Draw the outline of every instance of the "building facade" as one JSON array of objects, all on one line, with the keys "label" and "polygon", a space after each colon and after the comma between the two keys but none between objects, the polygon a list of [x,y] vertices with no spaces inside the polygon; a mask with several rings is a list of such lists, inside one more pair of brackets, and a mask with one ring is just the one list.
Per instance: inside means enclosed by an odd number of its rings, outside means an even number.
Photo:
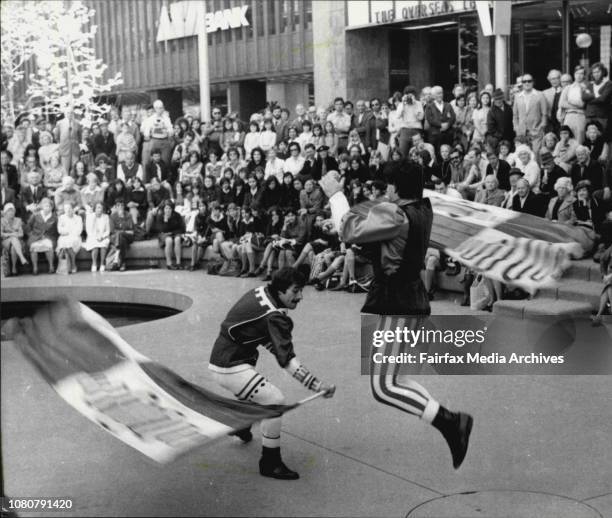
[{"label": "building facade", "polygon": [[[495,11],[469,0],[449,1],[386,0],[206,0],[209,73],[212,105],[238,112],[243,118],[273,101],[293,109],[297,103],[327,104],[337,96],[353,99],[384,96],[409,84],[419,88],[437,83],[449,89],[456,83],[505,86],[519,75],[528,72],[534,75],[537,87],[547,88],[546,75],[550,67],[571,72],[577,63],[610,62],[610,36],[612,5],[608,0],[515,0],[508,2],[502,25],[507,26],[504,36],[487,35],[487,23],[495,29],[501,25],[495,18]],[[185,112],[199,113],[199,67],[194,2],[170,0],[86,0],[95,11],[95,22],[98,27],[95,44],[98,56],[108,64],[110,73],[122,72],[124,84],[109,97],[118,104],[144,104],[160,97],[175,117]],[[591,37],[590,47],[578,48],[575,36],[585,33]]]}]

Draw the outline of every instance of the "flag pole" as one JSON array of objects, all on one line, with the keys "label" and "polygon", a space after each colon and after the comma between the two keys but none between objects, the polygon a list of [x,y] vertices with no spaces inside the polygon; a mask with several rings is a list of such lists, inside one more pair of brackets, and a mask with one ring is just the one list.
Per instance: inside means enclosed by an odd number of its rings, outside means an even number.
[{"label": "flag pole", "polygon": [[296,405],[301,405],[308,402],[318,398],[324,395],[325,393],[324,391],[320,391],[304,399],[297,402]]}]

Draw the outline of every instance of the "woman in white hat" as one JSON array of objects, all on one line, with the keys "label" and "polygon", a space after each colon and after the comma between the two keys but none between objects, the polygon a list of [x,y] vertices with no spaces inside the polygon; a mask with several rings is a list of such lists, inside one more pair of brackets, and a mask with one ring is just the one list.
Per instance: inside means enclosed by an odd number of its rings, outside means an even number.
[{"label": "woman in white hat", "polygon": [[22,265],[29,264],[23,253],[23,239],[24,233],[22,220],[16,216],[16,210],[14,204],[9,202],[5,204],[2,212],[2,216],[0,226],[3,254],[5,250],[10,255],[11,263],[11,275],[17,275],[17,259],[19,259]]}]

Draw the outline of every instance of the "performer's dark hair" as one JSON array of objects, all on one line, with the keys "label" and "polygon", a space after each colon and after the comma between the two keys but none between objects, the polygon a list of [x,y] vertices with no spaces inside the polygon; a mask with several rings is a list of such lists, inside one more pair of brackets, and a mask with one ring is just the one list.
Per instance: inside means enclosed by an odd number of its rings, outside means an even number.
[{"label": "performer's dark hair", "polygon": [[294,284],[301,288],[305,286],[306,282],[306,279],[300,271],[292,267],[283,267],[274,274],[268,287],[273,296],[279,293],[283,293],[293,284]]},{"label": "performer's dark hair", "polygon": [[398,196],[403,199],[421,199],[423,196],[424,181],[423,174],[423,170],[421,166],[412,162],[400,161],[402,162],[389,162],[384,171],[384,176],[387,183],[395,186]]}]

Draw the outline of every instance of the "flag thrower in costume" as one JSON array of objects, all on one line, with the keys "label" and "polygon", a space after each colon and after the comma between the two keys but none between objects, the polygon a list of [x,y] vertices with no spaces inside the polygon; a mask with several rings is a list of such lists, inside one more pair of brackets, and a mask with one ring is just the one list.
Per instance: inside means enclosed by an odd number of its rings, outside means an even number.
[{"label": "flag thrower in costume", "polygon": [[72,300],[64,299],[45,305],[32,317],[19,320],[14,338],[23,353],[66,402],[92,421],[116,437],[157,462],[166,463],[195,448],[249,426],[263,419],[273,418],[323,394],[319,393],[293,405],[259,405],[225,398],[192,384],[165,367],[150,360],[131,347],[105,319],[84,305]]},{"label": "flag thrower in costume", "polygon": [[429,245],[443,250],[452,258],[470,268],[482,273],[491,279],[514,285],[532,293],[541,288],[554,285],[563,272],[570,264],[570,259],[583,257],[588,239],[582,228],[552,222],[546,219],[496,207],[453,198],[427,189],[423,194],[430,199],[434,213],[433,225]]}]

